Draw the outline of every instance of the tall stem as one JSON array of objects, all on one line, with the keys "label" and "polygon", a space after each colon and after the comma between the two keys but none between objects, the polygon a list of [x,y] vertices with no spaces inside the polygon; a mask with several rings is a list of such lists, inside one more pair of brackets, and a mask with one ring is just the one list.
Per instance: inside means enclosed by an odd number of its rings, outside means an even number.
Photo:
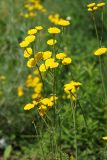
[{"label": "tall stem", "polygon": [[94,26],[96,35],[98,42],[98,46],[100,46],[100,41],[97,28],[96,21],[94,15],[92,15]]},{"label": "tall stem", "polygon": [[70,103],[72,110],[73,121],[74,131],[74,138],[75,152],[75,160],[79,159],[78,158],[78,153],[77,140],[77,136],[76,123],[76,101],[72,103],[72,93],[70,96]]},{"label": "tall stem", "polygon": [[[41,150],[43,155],[43,159],[46,160],[46,159],[43,147],[42,138],[41,140],[39,139],[37,140],[40,140],[40,144]],[[32,122],[33,124],[37,135],[39,135],[37,129],[35,122],[34,121]],[[40,135],[40,137],[41,137],[41,136]]]},{"label": "tall stem", "polygon": [[102,87],[104,91],[104,92],[105,100],[107,96],[105,87],[103,75],[102,70],[102,65],[101,58],[103,57],[99,56],[100,69],[100,73],[102,82]]}]

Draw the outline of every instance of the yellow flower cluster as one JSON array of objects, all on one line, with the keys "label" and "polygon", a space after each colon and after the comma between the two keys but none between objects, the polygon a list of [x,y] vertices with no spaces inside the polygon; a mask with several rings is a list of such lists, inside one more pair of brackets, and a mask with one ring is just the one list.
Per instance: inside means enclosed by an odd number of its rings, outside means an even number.
[{"label": "yellow flower cluster", "polygon": [[31,18],[37,16],[37,13],[38,11],[44,13],[46,12],[46,9],[42,4],[41,0],[26,0],[25,3],[24,7],[25,9],[25,13],[21,12],[23,13],[19,14],[25,18]]},{"label": "yellow flower cluster", "polygon": [[18,86],[17,91],[18,96],[21,97],[24,95],[24,91],[22,86]]},{"label": "yellow flower cluster", "polygon": [[[43,72],[47,71],[49,69],[56,68],[60,65],[59,64],[53,57],[52,59],[52,52],[50,51],[44,51],[46,52],[42,52],[43,56],[44,63],[41,64],[39,68],[40,71]],[[64,65],[68,65],[68,64],[72,63],[72,59],[70,57],[66,57],[68,56],[64,53],[57,53],[56,55],[56,59],[61,60],[62,60],[62,64]]]},{"label": "yellow flower cluster", "polygon": [[36,106],[38,106],[38,112],[41,117],[43,117],[50,108],[54,106],[54,101],[56,104],[56,100],[59,98],[55,96],[51,96],[48,98],[42,98],[33,100],[33,102],[31,103],[29,103],[24,106],[24,110],[29,110],[35,107]]},{"label": "yellow flower cluster", "polygon": [[[41,26],[36,26],[36,27],[29,30],[28,29],[28,34],[23,41],[19,44],[21,48],[25,48],[24,52],[24,56],[25,58],[29,58],[32,54],[34,55],[31,47],[29,47],[30,44],[35,41],[36,37],[35,33],[36,34],[37,34],[44,28]],[[37,62],[37,61],[41,59],[41,52],[37,52],[39,53],[36,53],[35,58],[34,56],[28,60],[27,65],[27,67],[31,68],[35,66]]]},{"label": "yellow flower cluster", "polygon": [[59,14],[50,14],[48,17],[48,18],[53,24],[65,27],[69,25],[70,25],[70,21],[66,20],[62,18],[61,19]]},{"label": "yellow flower cluster", "polygon": [[[42,26],[36,26],[36,27],[28,30],[28,35],[25,37],[25,39],[19,44],[20,45],[20,47],[25,48],[28,47],[36,39],[36,35],[35,34],[39,33],[39,31],[41,31],[44,28]],[[27,50],[24,51],[26,52],[25,55],[26,55],[27,52],[27,55],[30,54],[31,55],[32,54],[32,51],[31,48],[29,49],[29,48],[27,48]],[[29,57],[28,55],[27,57]],[[31,52],[29,53],[29,52]],[[26,57],[26,56],[25,57]]]},{"label": "yellow flower cluster", "polygon": [[104,7],[105,6],[105,2],[96,3],[94,2],[87,5],[87,7],[89,12],[93,12],[99,9]]},{"label": "yellow flower cluster", "polygon": [[[51,51],[41,51],[34,54],[33,53],[33,51],[31,47],[28,46],[36,39],[35,33],[36,34],[44,28],[41,26],[36,26],[36,27],[29,30],[28,31],[28,36],[20,43],[20,47],[25,48],[24,52],[24,56],[25,58],[29,58],[28,60],[27,63],[27,67],[31,68],[37,66],[35,67],[39,66],[39,70],[42,72],[44,72],[49,69],[57,68],[59,65],[58,61],[57,63],[55,59],[62,60],[62,64],[65,65],[71,64],[72,63],[72,59],[69,57],[64,53],[60,53],[56,54],[56,58],[53,55]],[[55,35],[60,33],[62,31],[59,28],[55,27],[52,27],[48,28],[49,35],[50,34],[51,34]],[[49,39],[47,42],[48,45],[52,46],[56,44],[57,42],[57,40],[55,39]],[[29,57],[32,55],[34,56],[30,58]]]},{"label": "yellow flower cluster", "polygon": [[[27,104],[24,106],[24,110],[29,110],[35,107],[36,106],[38,106],[38,112],[41,117],[42,117],[46,114],[47,110],[51,108],[55,103],[58,98],[56,97],[54,93],[52,94],[54,95],[47,98],[47,97],[42,96],[43,92],[43,84],[41,83],[42,77],[41,73],[44,72],[48,71],[51,72],[51,69],[56,69],[60,64],[63,65],[68,65],[72,63],[72,59],[71,58],[67,56],[67,54],[63,52],[58,53],[54,53],[57,51],[55,50],[54,49],[55,46],[54,46],[57,42],[57,40],[55,39],[49,39],[47,42],[48,45],[52,46],[51,50],[44,51],[40,51],[36,53],[34,53],[33,49],[29,46],[36,38],[39,31],[40,31],[44,28],[41,26],[36,26],[36,27],[29,30],[28,30],[27,34],[28,33],[27,37],[20,43],[20,47],[25,48],[24,51],[24,57],[27,58],[28,58],[27,65],[29,68],[35,67],[38,69],[38,73],[36,69],[34,72],[34,73],[36,76],[29,74],[26,81],[26,87],[29,88],[33,88],[32,101],[32,102]],[[60,34],[61,31],[62,30],[56,27],[51,27],[49,28],[48,29],[48,33],[52,36],[56,38],[57,38],[56,34]]]},{"label": "yellow flower cluster", "polygon": [[76,100],[77,97],[76,92],[82,84],[79,82],[72,81],[69,83],[64,85],[64,89],[65,93],[69,94],[68,95],[68,98],[70,98],[71,96],[72,100]]},{"label": "yellow flower cluster", "polygon": [[98,49],[94,52],[94,55],[99,56],[105,54],[107,52],[107,48],[103,47],[102,47]]}]

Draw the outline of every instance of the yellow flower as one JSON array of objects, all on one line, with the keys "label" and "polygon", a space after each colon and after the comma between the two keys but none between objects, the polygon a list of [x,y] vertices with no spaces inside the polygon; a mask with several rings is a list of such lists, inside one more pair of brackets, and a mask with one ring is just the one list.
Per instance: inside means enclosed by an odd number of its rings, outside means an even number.
[{"label": "yellow flower", "polygon": [[97,7],[101,8],[106,5],[105,4],[104,2],[103,2],[100,3],[99,4],[98,2]]},{"label": "yellow flower", "polygon": [[23,41],[19,44],[21,48],[22,47],[23,48],[28,46],[29,44],[29,42],[25,40]]},{"label": "yellow flower", "polygon": [[43,53],[43,59],[45,60],[49,58],[51,58],[52,54],[52,52],[50,51],[46,51],[44,52]]},{"label": "yellow flower", "polygon": [[72,92],[70,93],[75,93],[78,88],[82,85],[80,82],[71,81],[70,83],[64,85],[64,91],[67,93]]},{"label": "yellow flower", "polygon": [[34,35],[30,35],[26,37],[25,40],[28,44],[29,43],[33,42],[36,38]]},{"label": "yellow flower", "polygon": [[43,84],[41,83],[39,83],[35,86],[34,91],[34,92],[40,94],[42,90]]},{"label": "yellow flower", "polygon": [[33,104],[36,105],[38,105],[40,103],[41,97],[42,96],[37,95],[39,96],[34,99],[36,100],[33,100]]},{"label": "yellow flower", "polygon": [[93,6],[93,11],[97,10],[98,8],[96,5],[94,8]]},{"label": "yellow flower", "polygon": [[92,8],[96,6],[96,3],[91,3],[87,5],[88,8]]},{"label": "yellow flower", "polygon": [[[74,92],[73,95],[70,95],[70,92],[67,96],[67,99],[70,99],[71,97],[72,101],[76,101],[77,97],[77,96]],[[67,92],[66,91],[66,93],[67,93]]]},{"label": "yellow flower", "polygon": [[65,53],[58,53],[57,55],[56,53],[56,58],[59,59],[63,59],[67,56],[66,55]]},{"label": "yellow flower", "polygon": [[68,64],[72,63],[72,59],[68,57],[66,59],[65,57],[62,61],[63,66],[64,65],[68,65]]},{"label": "yellow flower", "polygon": [[64,27],[68,26],[69,24],[70,26],[70,22],[68,20],[60,19],[58,23],[58,25],[60,25]]},{"label": "yellow flower", "polygon": [[54,39],[49,39],[47,42],[48,45],[54,45],[58,42]]},{"label": "yellow flower", "polygon": [[35,93],[33,93],[32,95],[32,99],[36,99],[41,96],[39,95],[41,94]]},{"label": "yellow flower", "polygon": [[35,28],[38,30],[36,31],[40,31],[44,29],[43,28],[42,26],[36,26]]},{"label": "yellow flower", "polygon": [[29,103],[24,106],[24,110],[29,110],[33,108],[34,108],[35,105],[31,103]]},{"label": "yellow flower", "polygon": [[50,58],[46,60],[45,63],[46,68],[54,68],[58,67],[59,64],[56,62],[55,62],[53,58]]},{"label": "yellow flower", "polygon": [[105,54],[107,52],[107,48],[102,47],[102,48],[97,49],[94,53],[94,55],[99,56]]},{"label": "yellow flower", "polygon": [[46,71],[46,67],[45,64],[41,64],[39,68],[39,69],[41,72],[45,72]]},{"label": "yellow flower", "polygon": [[32,48],[26,48],[24,52],[24,57],[27,58],[31,56],[32,54]]},{"label": "yellow flower", "polygon": [[38,85],[39,81],[40,81],[39,77],[34,77],[32,80],[32,87],[36,87],[34,86]]},{"label": "yellow flower", "polygon": [[23,87],[21,86],[20,85],[17,89],[17,93],[19,97],[23,96],[24,94]]},{"label": "yellow flower", "polygon": [[34,58],[30,58],[27,63],[27,67],[31,68],[35,66],[36,64],[35,59]]},{"label": "yellow flower", "polygon": [[101,138],[104,140],[107,140],[107,136],[105,136]]},{"label": "yellow flower", "polygon": [[46,98],[45,98],[40,101],[43,105],[50,107],[52,107],[54,103],[50,100],[52,99]]},{"label": "yellow flower", "polygon": [[55,103],[58,98],[57,96],[52,96],[49,98],[53,103],[55,100]]},{"label": "yellow flower", "polygon": [[52,27],[48,29],[48,32],[51,34],[57,34],[61,32],[59,28],[55,27]]},{"label": "yellow flower", "polygon": [[40,116],[42,117],[46,114],[47,108],[45,105],[42,105],[40,106],[38,111]]},{"label": "yellow flower", "polygon": [[94,10],[92,8],[88,8],[88,11],[91,12]]},{"label": "yellow flower", "polygon": [[37,29],[30,29],[29,31],[28,29],[28,34],[31,35],[36,34],[37,33]]},{"label": "yellow flower", "polygon": [[52,14],[48,16],[48,18],[52,23],[57,24],[58,24],[59,18],[59,14],[52,15]]}]

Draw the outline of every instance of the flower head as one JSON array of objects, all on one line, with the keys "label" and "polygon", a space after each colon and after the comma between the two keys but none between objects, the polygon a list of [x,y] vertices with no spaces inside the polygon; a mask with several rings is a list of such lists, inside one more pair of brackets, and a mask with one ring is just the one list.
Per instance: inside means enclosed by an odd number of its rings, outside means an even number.
[{"label": "flower head", "polygon": [[104,140],[107,140],[107,136],[105,136],[101,138]]},{"label": "flower head", "polygon": [[61,19],[58,21],[58,25],[60,25],[64,27],[68,26],[69,24],[70,26],[70,22],[67,20]]},{"label": "flower head", "polygon": [[41,101],[42,104],[49,107],[52,107],[54,103],[50,100],[52,99],[47,98],[43,98]]},{"label": "flower head", "polygon": [[52,52],[50,51],[46,51],[44,52],[43,53],[43,59],[45,60],[49,58],[51,58],[52,54]]},{"label": "flower head", "polygon": [[48,32],[51,34],[57,34],[61,32],[59,28],[55,27],[52,27],[48,29]]},{"label": "flower head", "polygon": [[102,47],[98,49],[94,52],[94,55],[99,56],[105,54],[107,52],[107,48],[103,47]]},{"label": "flower head", "polygon": [[35,66],[36,64],[36,62],[34,58],[30,58],[27,63],[27,67],[31,68]]},{"label": "flower head", "polygon": [[45,113],[46,115],[47,107],[45,105],[41,105],[38,110],[40,116],[43,117],[44,117]]},{"label": "flower head", "polygon": [[91,3],[87,5],[88,8],[92,8],[96,6],[96,3]]},{"label": "flower head", "polygon": [[31,56],[32,54],[32,48],[26,48],[24,52],[24,57],[27,58]]},{"label": "flower head", "polygon": [[45,63],[46,68],[54,68],[58,67],[59,64],[56,62],[55,62],[53,58],[50,58],[46,60]]},{"label": "flower head", "polygon": [[20,44],[19,43],[20,47],[24,48],[28,46],[29,44],[29,42],[24,40],[24,42],[23,40]]},{"label": "flower head", "polygon": [[47,42],[48,45],[52,45],[51,46],[56,44],[57,42],[57,40],[53,39],[49,39]]},{"label": "flower head", "polygon": [[34,35],[28,35],[25,39],[25,41],[29,43],[33,42],[36,38]]},{"label": "flower head", "polygon": [[66,59],[65,57],[62,61],[63,66],[64,65],[68,65],[68,64],[72,63],[72,59],[68,57]]},{"label": "flower head", "polygon": [[72,92],[70,93],[75,93],[78,88],[82,85],[80,82],[71,81],[70,83],[64,85],[64,91],[67,93]]},{"label": "flower head", "polygon": [[59,59],[63,59],[67,56],[66,55],[65,53],[58,53],[57,55],[56,53],[56,58]]},{"label": "flower head", "polygon": [[101,2],[97,4],[97,7],[101,8],[106,5],[105,4],[104,2],[103,2]]},{"label": "flower head", "polygon": [[29,103],[24,106],[24,110],[29,110],[33,108],[34,108],[35,105],[31,103]]},{"label": "flower head", "polygon": [[17,93],[19,97],[23,96],[24,94],[23,87],[21,86],[20,85],[17,89]]},{"label": "flower head", "polygon": [[38,31],[44,30],[43,29],[43,27],[41,26],[37,26],[34,28]]},{"label": "flower head", "polygon": [[28,29],[28,34],[31,35],[36,34],[37,33],[37,29],[30,29],[29,31]]},{"label": "flower head", "polygon": [[45,64],[41,64],[39,68],[39,69],[41,72],[45,72],[46,71],[46,67]]}]

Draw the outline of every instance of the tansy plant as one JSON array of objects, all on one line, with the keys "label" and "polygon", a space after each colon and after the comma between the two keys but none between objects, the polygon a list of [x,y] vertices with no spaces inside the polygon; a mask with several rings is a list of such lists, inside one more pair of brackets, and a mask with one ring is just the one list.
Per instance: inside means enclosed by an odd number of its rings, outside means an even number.
[{"label": "tansy plant", "polygon": [[[51,143],[51,147],[52,153],[56,154],[55,153],[57,149],[57,138],[55,138],[55,135],[57,127],[61,127],[62,126],[58,126],[58,119],[60,118],[61,110],[60,106],[57,105],[60,104],[60,99],[61,95],[58,95],[58,89],[59,81],[57,81],[57,77],[62,68],[67,66],[68,65],[72,64],[72,59],[62,50],[58,47],[58,38],[62,32],[61,28],[57,27],[52,27],[48,28],[47,32],[49,37],[51,37],[46,41],[48,42],[44,42],[47,49],[49,50],[38,50],[34,49],[38,38],[38,35],[45,29],[41,26],[37,26],[33,28],[28,30],[27,35],[21,43],[20,42],[20,47],[24,49],[23,54],[24,58],[27,60],[26,64],[28,68],[32,69],[33,73],[34,74],[29,74],[26,80],[26,87],[29,88],[33,88],[33,92],[31,96],[32,100],[25,105],[23,109],[27,111],[32,109],[37,110],[38,113],[49,130],[52,137]],[[76,160],[77,158],[77,151],[76,132],[75,112],[76,110],[76,101],[78,98],[77,94],[77,90],[80,88],[81,84],[80,82],[76,82],[72,80],[70,83],[63,85],[65,94],[67,94],[70,100],[73,114],[73,118],[75,134]],[[68,26],[70,22],[63,19],[59,19],[59,24],[64,26]],[[19,94],[22,95],[23,93],[21,86],[17,89],[19,90]],[[47,93],[47,87],[49,87],[49,91]],[[49,124],[46,123],[50,120]],[[60,50],[60,52],[57,51]],[[48,125],[51,124],[50,126]]]}]

